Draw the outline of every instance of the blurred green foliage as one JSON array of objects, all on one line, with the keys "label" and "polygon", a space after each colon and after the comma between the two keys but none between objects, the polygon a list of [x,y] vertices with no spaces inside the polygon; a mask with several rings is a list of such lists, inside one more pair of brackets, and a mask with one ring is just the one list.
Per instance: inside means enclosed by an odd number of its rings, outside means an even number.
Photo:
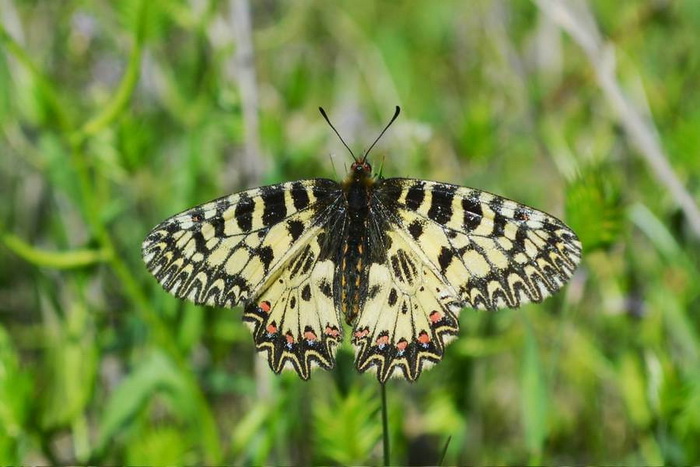
[{"label": "blurred green foliage", "polygon": [[[624,133],[581,48],[549,21],[543,4],[497,0],[424,2],[314,1],[22,1],[0,3],[0,395],[0,464],[310,464],[364,464],[381,462],[380,393],[374,377],[354,373],[350,346],[341,348],[335,372],[316,372],[308,383],[291,374],[275,376],[257,356],[239,310],[202,309],[168,296],[147,273],[140,259],[140,241],[155,223],[192,205],[250,186],[299,178],[342,176],[349,159],[316,110],[322,104],[353,148],[367,147],[398,103],[404,113],[372,154],[386,176],[409,176],[454,182],[498,193],[563,217],[583,238],[585,260],[566,291],[540,305],[491,314],[462,311],[462,336],[449,347],[444,361],[414,384],[396,380],[387,385],[392,463],[437,463],[445,449],[444,464],[700,464],[700,278],[698,240],[671,196]],[[596,0],[590,4],[596,25],[618,54],[618,78],[640,110],[646,105],[675,172],[696,201],[700,192],[699,4],[696,0],[615,2]],[[245,39],[236,8],[247,4],[251,10],[253,55],[237,55]],[[251,137],[259,141],[261,172],[251,171]],[[243,92],[245,73],[255,72],[256,93]],[[245,111],[258,109],[258,127]]]}]

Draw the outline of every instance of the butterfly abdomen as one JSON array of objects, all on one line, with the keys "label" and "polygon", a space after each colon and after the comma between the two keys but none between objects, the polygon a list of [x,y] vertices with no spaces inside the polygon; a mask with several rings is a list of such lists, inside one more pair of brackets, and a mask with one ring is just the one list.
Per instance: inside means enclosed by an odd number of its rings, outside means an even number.
[{"label": "butterfly abdomen", "polygon": [[368,245],[368,237],[369,201],[371,196],[372,184],[365,182],[368,180],[354,180],[344,186],[347,215],[347,221],[341,250],[342,254],[340,263],[341,281],[340,299],[343,312],[347,323],[352,324],[359,313],[360,299],[362,295],[363,281],[363,271],[365,267]]}]

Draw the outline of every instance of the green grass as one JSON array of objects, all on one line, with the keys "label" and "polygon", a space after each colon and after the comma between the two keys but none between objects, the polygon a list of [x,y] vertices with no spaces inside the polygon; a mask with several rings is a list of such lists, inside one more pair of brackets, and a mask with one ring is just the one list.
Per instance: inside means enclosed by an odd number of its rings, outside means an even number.
[{"label": "green grass", "polygon": [[[700,464],[700,249],[692,219],[646,156],[649,148],[631,133],[577,41],[548,20],[552,6],[546,2],[461,1],[423,2],[251,2],[253,55],[243,60],[236,56],[247,39],[235,34],[233,2],[144,1],[66,2],[8,1],[0,9],[0,464],[373,464],[382,463],[380,391],[374,377],[355,373],[350,346],[340,348],[337,368],[304,382],[293,374],[274,375],[257,355],[239,310],[200,308],[167,295],[141,264],[139,243],[154,224],[185,208],[240,189],[297,178],[342,177],[350,158],[316,110],[323,105],[353,150],[367,147],[399,104],[403,114],[373,151],[373,160],[386,176],[411,176],[462,184],[498,193],[563,217],[580,235],[585,248],[582,266],[566,290],[542,304],[496,313],[462,311],[460,338],[449,346],[444,361],[412,384],[392,379],[387,388],[392,464],[437,463],[444,453],[444,464]],[[683,193],[700,200],[700,46],[700,3],[693,0],[670,2],[613,2],[591,1],[592,20],[616,55],[616,81],[663,149]],[[259,125],[249,116],[257,108]]]}]

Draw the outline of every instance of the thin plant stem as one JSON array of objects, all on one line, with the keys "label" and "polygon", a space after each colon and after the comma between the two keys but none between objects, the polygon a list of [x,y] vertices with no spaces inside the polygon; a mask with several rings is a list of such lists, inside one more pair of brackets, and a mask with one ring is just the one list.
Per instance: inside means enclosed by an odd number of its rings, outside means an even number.
[{"label": "thin plant stem", "polygon": [[382,408],[381,406],[382,414],[383,438],[383,465],[388,466],[390,463],[390,450],[389,433],[387,409],[386,390],[386,383],[381,383],[381,392]]},{"label": "thin plant stem", "polygon": [[452,436],[449,436],[446,441],[442,451],[440,459],[437,465],[441,466],[444,465],[444,461],[449,445],[451,441]]}]

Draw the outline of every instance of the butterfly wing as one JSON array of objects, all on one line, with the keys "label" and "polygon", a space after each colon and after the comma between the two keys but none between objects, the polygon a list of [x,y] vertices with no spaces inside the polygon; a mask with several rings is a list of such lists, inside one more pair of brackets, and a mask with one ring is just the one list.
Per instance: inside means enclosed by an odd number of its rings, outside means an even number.
[{"label": "butterfly wing", "polygon": [[582,246],[575,234],[562,222],[548,214],[483,191],[441,183],[409,179],[395,178],[378,181],[371,208],[373,217],[387,220],[378,230],[384,229],[389,248],[386,264],[372,264],[368,273],[369,289],[380,287],[363,307],[353,334],[353,341],[357,347],[356,365],[360,371],[375,369],[383,382],[399,368],[408,380],[416,380],[423,368],[440,360],[445,345],[458,330],[457,315],[462,306],[482,309],[513,308],[529,302],[539,302],[559,289],[568,281],[580,260]]},{"label": "butterfly wing", "polygon": [[271,370],[279,374],[285,368],[294,369],[302,379],[309,379],[312,366],[317,365],[325,369],[333,369],[335,348],[342,338],[342,328],[334,303],[332,283],[336,265],[329,259],[322,259],[324,246],[323,235],[315,235],[268,286],[257,296],[256,300],[245,307],[243,320],[250,325],[258,351],[266,351]]},{"label": "butterfly wing", "polygon": [[387,261],[383,263],[373,263],[369,268],[366,280],[370,291],[360,309],[353,333],[353,343],[356,347],[356,366],[359,371],[376,371],[379,382],[384,382],[396,371],[410,381],[417,379],[423,369],[441,360],[445,346],[458,332],[458,315],[462,305],[451,289],[414,250],[415,245],[411,245],[397,228],[385,233],[388,246]]},{"label": "butterfly wing", "polygon": [[253,189],[218,199],[183,212],[164,221],[149,233],[142,245],[142,254],[148,269],[168,293],[203,305],[231,307],[244,302],[244,320],[250,325],[258,349],[268,351],[268,360],[273,370],[278,372],[287,366],[295,369],[303,379],[309,378],[310,363],[315,362],[329,369],[333,364],[333,347],[340,338],[340,326],[327,283],[332,281],[333,268],[330,259],[321,260],[325,226],[341,195],[340,186],[331,180],[316,179],[285,183]]}]

